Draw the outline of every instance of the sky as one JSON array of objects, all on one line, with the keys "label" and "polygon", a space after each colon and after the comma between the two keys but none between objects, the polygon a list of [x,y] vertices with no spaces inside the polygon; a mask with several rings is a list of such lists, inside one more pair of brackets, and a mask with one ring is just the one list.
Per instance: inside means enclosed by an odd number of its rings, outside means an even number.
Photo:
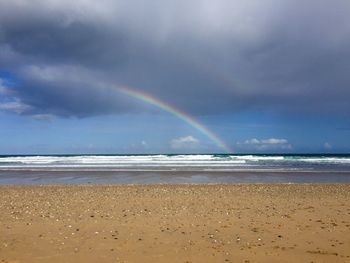
[{"label": "sky", "polygon": [[346,0],[252,0],[248,1],[230,0],[156,0],[152,1],[132,0],[125,1],[59,0],[0,0],[0,154],[88,154],[211,153],[350,153],[350,2]]}]

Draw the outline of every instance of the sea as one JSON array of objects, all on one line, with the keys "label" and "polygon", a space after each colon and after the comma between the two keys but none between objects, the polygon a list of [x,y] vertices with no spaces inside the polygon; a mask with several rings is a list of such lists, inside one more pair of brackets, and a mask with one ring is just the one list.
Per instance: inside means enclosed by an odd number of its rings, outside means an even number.
[{"label": "sea", "polygon": [[350,154],[226,154],[155,154],[153,155],[0,155],[0,185],[91,184],[226,184],[249,183],[350,183]]}]

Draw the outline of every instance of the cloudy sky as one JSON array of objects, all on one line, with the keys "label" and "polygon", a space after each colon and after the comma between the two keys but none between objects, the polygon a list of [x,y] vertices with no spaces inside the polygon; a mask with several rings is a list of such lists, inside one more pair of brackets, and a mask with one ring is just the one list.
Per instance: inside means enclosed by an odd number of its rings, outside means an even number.
[{"label": "cloudy sky", "polygon": [[[132,0],[125,1],[55,0],[0,0],[0,154],[39,153],[152,153],[225,152],[228,148],[235,152],[350,152],[350,2],[346,0],[252,0],[248,1],[230,0],[156,0],[152,1]],[[144,97],[131,96],[119,90],[128,86]],[[153,104],[144,100],[145,96],[153,98]]]}]

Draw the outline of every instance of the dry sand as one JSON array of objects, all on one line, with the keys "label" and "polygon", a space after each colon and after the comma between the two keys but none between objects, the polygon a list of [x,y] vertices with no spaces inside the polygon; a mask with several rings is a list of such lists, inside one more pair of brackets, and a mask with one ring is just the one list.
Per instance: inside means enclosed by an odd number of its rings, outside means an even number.
[{"label": "dry sand", "polygon": [[34,186],[0,187],[0,262],[204,262],[350,262],[350,185],[177,185],[157,185],[147,186]]}]

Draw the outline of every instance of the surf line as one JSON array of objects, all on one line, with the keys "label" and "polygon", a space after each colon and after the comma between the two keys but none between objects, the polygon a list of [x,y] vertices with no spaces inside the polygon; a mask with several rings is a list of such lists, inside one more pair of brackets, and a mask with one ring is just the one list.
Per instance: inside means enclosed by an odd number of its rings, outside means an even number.
[{"label": "surf line", "polygon": [[233,151],[226,143],[215,134],[197,120],[190,115],[174,107],[151,95],[139,90],[129,87],[121,86],[117,87],[118,91],[124,94],[129,96],[140,100],[144,102],[159,108],[173,115],[182,120],[200,132],[205,135],[211,140],[218,146],[223,149],[228,153],[232,153]]}]

